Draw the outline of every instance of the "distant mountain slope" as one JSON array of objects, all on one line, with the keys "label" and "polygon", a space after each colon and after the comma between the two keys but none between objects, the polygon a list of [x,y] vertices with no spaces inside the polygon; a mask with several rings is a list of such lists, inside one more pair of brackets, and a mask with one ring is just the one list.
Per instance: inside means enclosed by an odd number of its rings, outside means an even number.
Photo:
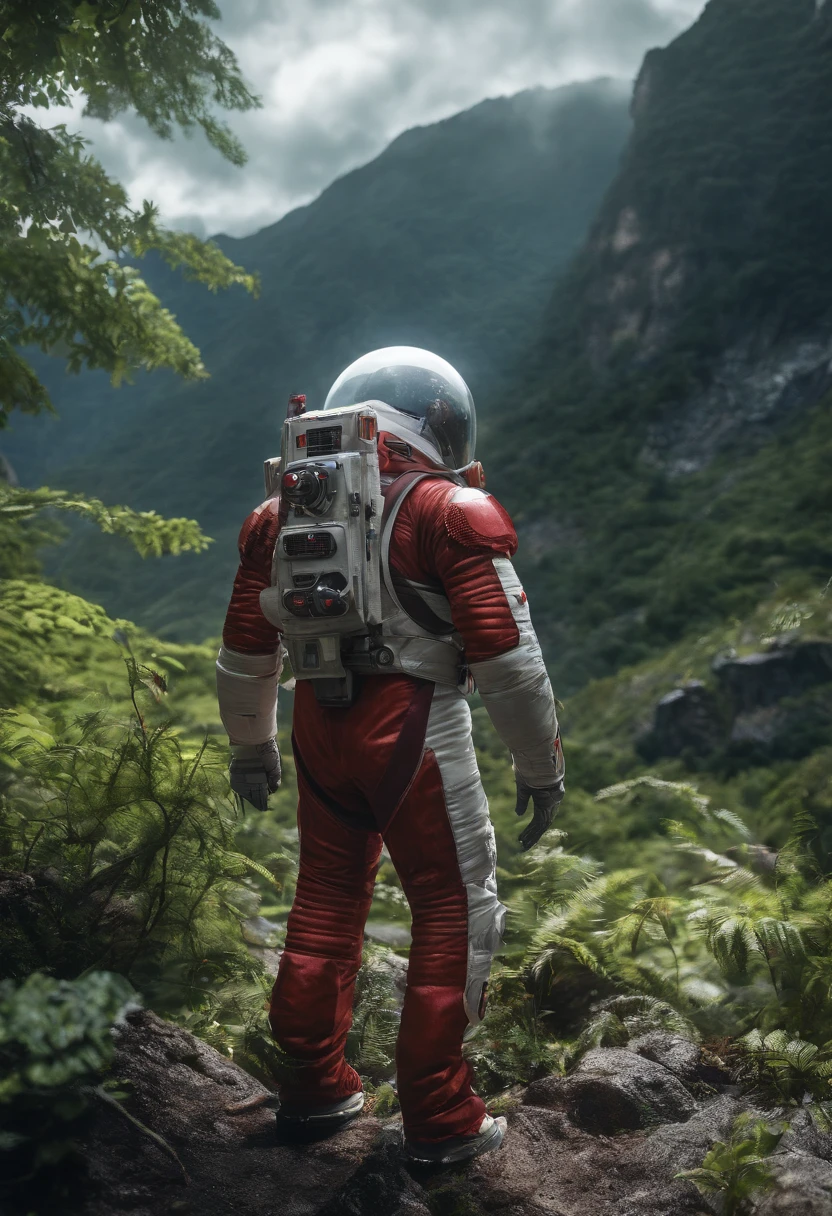
[{"label": "distant mountain slope", "polygon": [[275,451],[288,393],[302,390],[317,404],[340,369],[365,349],[400,342],[431,347],[460,367],[481,401],[510,375],[514,358],[537,334],[553,281],[581,244],[615,170],[629,130],[628,88],[606,81],[491,100],[438,124],[405,132],[374,162],[337,181],[314,202],[249,238],[219,241],[234,259],[262,276],[262,297],[254,302],[240,293],[213,297],[157,267],[150,279],[201,349],[213,378],[202,385],[183,385],[162,374],[115,392],[102,376],[65,377],[56,363],[43,371],[61,415],[60,422],[23,419],[2,444],[22,480],[83,489],[111,501],[196,517],[218,542],[205,557],[140,564],[117,546],[82,534],[58,554],[51,572],[70,587],[103,603],[111,613],[128,616],[183,638],[218,630],[234,564],[236,531],[261,494],[261,461]]},{"label": "distant mountain slope", "polygon": [[544,341],[535,350],[510,418],[494,420],[485,437],[492,486],[513,510],[524,535],[521,558],[553,665],[565,690],[653,653],[692,630],[750,611],[760,597],[798,598],[832,577],[832,405],[832,228],[828,216],[832,187],[832,7],[809,0],[711,0],[699,21],[665,50],[649,53],[635,91],[633,136],[589,239],[553,297]]}]

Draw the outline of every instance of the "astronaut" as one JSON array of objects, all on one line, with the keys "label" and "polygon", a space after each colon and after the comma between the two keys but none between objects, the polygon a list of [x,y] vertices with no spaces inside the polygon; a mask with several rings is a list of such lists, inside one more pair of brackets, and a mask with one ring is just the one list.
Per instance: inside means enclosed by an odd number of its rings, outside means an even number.
[{"label": "astronaut", "polygon": [[[474,463],[476,424],[472,393],[451,365],[426,351],[400,346],[372,352],[349,366],[332,386],[321,415],[370,403],[378,422],[378,458],[384,509],[381,531],[384,619],[376,632],[384,643],[384,668],[359,662],[343,705],[321,695],[322,680],[297,678],[292,739],[299,789],[300,864],[297,890],[270,1007],[272,1034],[295,1064],[281,1090],[279,1121],[327,1133],[354,1118],[365,1104],[361,1079],[344,1057],[365,926],[383,844],[397,872],[412,912],[412,941],[396,1056],[406,1155],[419,1162],[456,1162],[500,1146],[506,1121],[488,1116],[463,1055],[463,1038],[484,1016],[491,959],[501,942],[506,911],[497,896],[495,839],[472,741],[468,696],[475,687],[514,763],[519,817],[533,805],[533,817],[519,839],[528,850],[550,826],[563,793],[564,767],[553,694],[521,585],[511,563],[518,541],[510,517],[495,498],[477,486],[482,468]],[[282,774],[276,736],[276,704],[286,623],[265,608],[273,581],[273,556],[288,507],[276,493],[249,516],[239,536],[240,559],[217,665],[219,709],[231,743],[231,788],[257,808],[264,809]]]}]

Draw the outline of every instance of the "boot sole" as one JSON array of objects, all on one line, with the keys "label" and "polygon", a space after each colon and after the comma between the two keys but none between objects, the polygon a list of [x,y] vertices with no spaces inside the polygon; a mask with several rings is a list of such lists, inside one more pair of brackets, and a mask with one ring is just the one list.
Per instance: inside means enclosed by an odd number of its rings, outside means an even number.
[{"label": "boot sole", "polygon": [[458,1145],[453,1148],[447,1147],[443,1150],[441,1145],[432,1146],[428,1145],[416,1146],[405,1141],[405,1155],[410,1162],[421,1165],[444,1165],[455,1164],[469,1160],[500,1147],[504,1139],[506,1128],[505,1119],[497,1119],[487,1134]]},{"label": "boot sole", "polygon": [[280,1109],[276,1112],[276,1121],[279,1128],[315,1131],[336,1130],[355,1119],[362,1113],[365,1103],[365,1096],[362,1090],[340,1109],[304,1112],[293,1112]]}]

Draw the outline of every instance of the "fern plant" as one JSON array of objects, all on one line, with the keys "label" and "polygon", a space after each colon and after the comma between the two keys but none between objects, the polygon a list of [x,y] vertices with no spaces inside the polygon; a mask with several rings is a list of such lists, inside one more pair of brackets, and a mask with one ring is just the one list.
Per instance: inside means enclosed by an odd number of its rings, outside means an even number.
[{"label": "fern plant", "polygon": [[376,946],[366,945],[361,969],[357,978],[352,1026],[348,1036],[346,1053],[348,1059],[359,1072],[376,1084],[391,1080],[395,1073],[395,1049],[400,1021],[400,1003],[396,996],[389,965],[386,961],[386,951]]},{"label": "fern plant", "polygon": [[776,1030],[764,1036],[756,1029],[739,1040],[737,1046],[740,1053],[739,1076],[758,1094],[780,1106],[808,1108],[818,1123],[827,1130],[832,1129],[832,1041],[820,1047],[813,1043],[795,1039],[782,1030]]},{"label": "fern plant", "polygon": [[[664,821],[669,846],[660,869],[621,869],[605,874],[586,864],[549,866],[526,959],[528,982],[542,1007],[551,1007],[567,1034],[607,997],[632,994],[664,1002],[704,1034],[737,1035],[756,1027],[765,1033],[783,1026],[793,1038],[824,1042],[832,1036],[832,882],[821,874],[803,842],[812,835],[803,823],[773,869],[760,874],[741,862],[754,856],[745,827],[729,812],[717,810],[691,786],[645,778],[601,791],[603,798],[661,797],[665,806],[675,798],[683,815]],[[603,1016],[589,1035],[621,1037],[623,1030]],[[571,1022],[564,1023],[562,1009],[573,1005]]]},{"label": "fern plant", "polygon": [[635,995],[631,996],[621,996],[602,1002],[583,1030],[570,1054],[570,1061],[574,1061],[591,1048],[623,1046],[633,1039],[653,1031],[662,1030],[696,1042],[699,1036],[696,1026],[669,1004],[650,996]]},{"label": "fern plant", "polygon": [[[234,842],[239,817],[228,796],[223,767],[206,745],[184,742],[166,721],[153,725],[153,704],[164,695],[164,677],[128,656],[128,687],[136,714],[131,722],[118,721],[101,712],[84,714],[67,721],[11,712],[0,715],[0,751],[4,757],[0,790],[0,866],[26,878],[25,890],[7,904],[0,926],[0,968],[5,975],[22,978],[35,967],[68,979],[92,967],[125,974],[160,1012],[198,1006],[205,990],[232,979],[253,978],[263,969],[244,946],[232,896],[242,877],[253,870],[263,882],[274,882],[268,867],[240,853]],[[149,697],[149,709],[139,703]]]},{"label": "fern plant", "polygon": [[783,1134],[784,1128],[770,1126],[763,1121],[754,1121],[750,1115],[744,1114],[735,1119],[728,1142],[716,1141],[707,1154],[700,1168],[679,1172],[675,1177],[691,1181],[701,1192],[720,1195],[723,1201],[722,1216],[751,1216],[756,1199],[770,1189],[773,1183],[773,1175],[767,1162],[777,1147]]}]

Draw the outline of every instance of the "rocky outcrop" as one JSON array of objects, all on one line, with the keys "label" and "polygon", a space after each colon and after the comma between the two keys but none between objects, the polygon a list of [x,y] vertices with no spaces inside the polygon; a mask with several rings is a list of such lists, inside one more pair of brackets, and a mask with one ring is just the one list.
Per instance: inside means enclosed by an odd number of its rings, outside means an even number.
[{"label": "rocky outcrop", "polygon": [[817,641],[806,641],[798,644],[776,647],[768,651],[740,657],[723,658],[714,662],[714,672],[720,685],[729,696],[735,714],[747,713],[773,705],[785,698],[798,696],[816,686],[832,682],[832,643]]},{"label": "rocky outcrop", "polygon": [[523,1101],[533,1105],[564,1109],[573,1125],[594,1134],[608,1136],[667,1122],[686,1122],[696,1112],[696,1104],[691,1094],[675,1074],[661,1064],[628,1050],[599,1048],[588,1052],[580,1061],[575,1071],[566,1078],[552,1077],[530,1084]]},{"label": "rocky outcrop", "polygon": [[700,681],[689,681],[662,698],[656,706],[652,729],[638,741],[638,751],[649,761],[665,756],[679,756],[686,752],[699,756],[709,755],[724,743],[727,725],[725,715],[715,694]]},{"label": "rocky outcrop", "polygon": [[[103,1105],[84,1148],[90,1181],[62,1209],[83,1216],[327,1216],[526,1216],[710,1216],[718,1210],[677,1173],[699,1166],[714,1140],[726,1138],[742,1106],[737,1098],[702,1088],[703,1052],[678,1036],[656,1031],[631,1042],[626,1049],[597,1049],[586,1054],[571,1077],[546,1078],[506,1096],[508,1137],[502,1150],[447,1172],[406,1166],[400,1152],[401,1128],[397,1118],[381,1121],[369,1113],[331,1139],[318,1144],[278,1144],[269,1091],[220,1054],[185,1031],[146,1012],[134,1015],[118,1033],[115,1072],[129,1091],[124,1114]],[[772,1162],[775,1185],[755,1211],[764,1216],[827,1216],[832,1185],[830,1140],[801,1112]]]},{"label": "rocky outcrop", "polygon": [[360,1120],[331,1142],[301,1148],[277,1145],[270,1092],[217,1051],[184,1030],[146,1012],[133,1016],[118,1036],[113,1075],[125,1082],[130,1094],[124,1108],[165,1141],[181,1165],[155,1141],[107,1105],[101,1112],[86,1150],[93,1193],[80,1207],[86,1216],[164,1216],[175,1213],[215,1216],[232,1212],[254,1216],[314,1216],[349,1179],[372,1149],[381,1127],[371,1118]]},{"label": "rocky outcrop", "polygon": [[797,759],[826,743],[832,730],[832,644],[818,639],[774,646],[766,651],[743,656],[719,657],[713,664],[715,687],[709,687],[701,681],[689,681],[664,696],[655,707],[651,728],[636,741],[639,753],[650,762],[661,757],[685,756],[704,757],[724,750],[751,759]]},{"label": "rocky outcrop", "polygon": [[740,446],[744,454],[759,446],[800,410],[816,403],[832,388],[832,339],[828,333],[812,338],[801,337],[765,350],[764,338],[755,333],[724,353],[716,363],[707,386],[687,399],[681,409],[678,403],[650,426],[642,457],[648,465],[662,469],[671,477],[687,475],[706,467],[722,449]]}]

